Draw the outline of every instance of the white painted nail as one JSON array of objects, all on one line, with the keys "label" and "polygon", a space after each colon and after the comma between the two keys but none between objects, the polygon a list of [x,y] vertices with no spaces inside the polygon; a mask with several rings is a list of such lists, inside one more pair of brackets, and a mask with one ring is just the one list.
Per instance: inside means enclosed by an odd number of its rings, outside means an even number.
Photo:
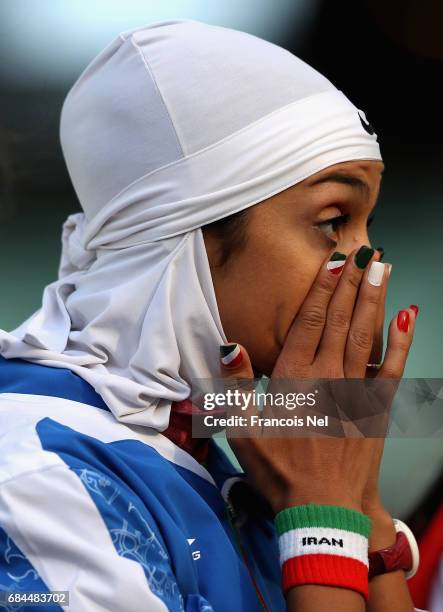
[{"label": "white painted nail", "polygon": [[368,275],[368,281],[371,285],[376,286],[380,286],[382,283],[384,274],[385,264],[380,262],[374,261],[371,265]]},{"label": "white painted nail", "polygon": [[391,273],[392,268],[392,264],[388,263],[386,263],[386,265],[388,269],[388,278]]}]

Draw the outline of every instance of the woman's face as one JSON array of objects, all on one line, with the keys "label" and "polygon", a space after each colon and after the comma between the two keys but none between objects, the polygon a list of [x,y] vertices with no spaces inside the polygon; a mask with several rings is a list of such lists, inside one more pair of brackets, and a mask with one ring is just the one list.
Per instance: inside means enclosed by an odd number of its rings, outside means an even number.
[{"label": "woman's face", "polygon": [[363,244],[370,245],[367,229],[379,192],[383,163],[379,161],[351,161],[330,166],[296,185],[250,208],[246,233],[247,239],[244,247],[231,258],[225,266],[218,266],[219,252],[217,240],[209,232],[204,234],[221,321],[228,341],[239,342],[247,349],[254,367],[261,372],[270,375],[292,322],[305,298],[324,259],[335,250],[346,254]]}]

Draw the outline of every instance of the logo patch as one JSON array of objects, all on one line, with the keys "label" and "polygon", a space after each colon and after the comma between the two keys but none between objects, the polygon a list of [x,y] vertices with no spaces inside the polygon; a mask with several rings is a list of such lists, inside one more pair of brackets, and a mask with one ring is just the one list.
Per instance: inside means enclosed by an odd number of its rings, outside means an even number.
[{"label": "logo patch", "polygon": [[375,132],[374,128],[372,127],[370,123],[366,121],[366,118],[362,118],[362,117],[359,111],[358,114],[362,126],[368,134],[373,135]]},{"label": "logo patch", "polygon": [[[191,552],[193,560],[197,560],[201,558],[201,551],[199,550]],[[195,542],[196,538],[190,538],[186,540],[191,547],[194,542]]]}]

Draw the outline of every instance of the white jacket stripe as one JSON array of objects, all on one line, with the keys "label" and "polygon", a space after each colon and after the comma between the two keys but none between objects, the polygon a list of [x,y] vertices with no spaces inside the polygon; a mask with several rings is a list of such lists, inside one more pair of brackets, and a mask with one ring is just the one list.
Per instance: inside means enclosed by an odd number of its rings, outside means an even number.
[{"label": "white jacket stripe", "polygon": [[50,590],[65,590],[70,592],[70,609],[80,612],[108,612],[112,610],[124,610],[128,612],[139,612],[141,608],[155,612],[167,612],[167,608],[161,599],[152,593],[141,565],[118,554],[102,517],[80,479],[62,460],[57,454],[43,449],[34,423],[28,422],[26,436],[23,426],[10,430],[0,440],[0,454],[7,468],[0,475],[0,524],[28,559]]}]

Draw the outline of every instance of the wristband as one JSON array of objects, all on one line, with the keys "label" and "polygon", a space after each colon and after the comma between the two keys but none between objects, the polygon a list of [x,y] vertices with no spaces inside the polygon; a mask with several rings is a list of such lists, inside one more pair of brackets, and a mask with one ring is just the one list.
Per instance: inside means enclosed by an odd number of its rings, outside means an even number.
[{"label": "wristband", "polygon": [[315,584],[347,588],[358,592],[368,599],[368,540],[371,528],[370,518],[360,512],[340,506],[308,504],[284,509],[277,514],[274,521],[279,538],[280,562],[282,569],[282,581],[285,594],[292,587],[307,584]]}]

